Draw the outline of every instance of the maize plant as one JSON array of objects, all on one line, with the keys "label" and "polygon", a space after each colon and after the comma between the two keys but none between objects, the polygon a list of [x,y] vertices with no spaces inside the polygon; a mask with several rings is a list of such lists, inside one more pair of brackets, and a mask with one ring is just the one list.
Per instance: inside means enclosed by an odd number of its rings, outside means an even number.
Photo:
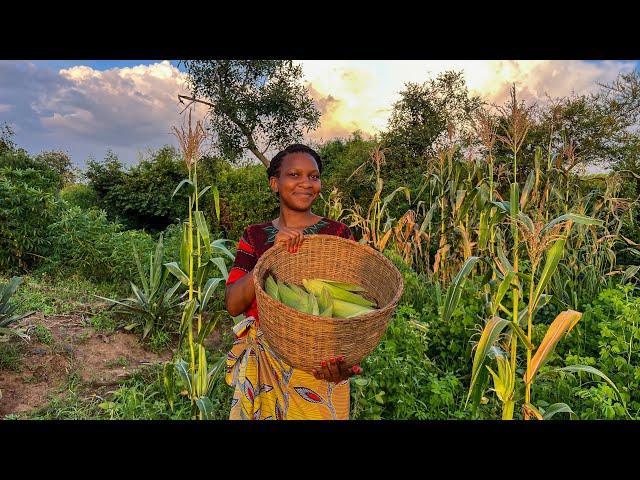
[{"label": "maize plant", "polygon": [[[380,173],[381,167],[385,161],[384,151],[377,145],[372,153],[370,164],[374,167],[376,190],[368,208],[366,215],[363,214],[362,209],[359,205],[355,205],[354,208],[348,210],[350,213],[346,216],[350,221],[350,227],[356,227],[360,229],[362,233],[361,243],[369,244],[374,248],[380,251],[384,250],[393,232],[391,226],[394,219],[389,216],[388,209],[389,204],[399,192],[404,192],[407,202],[410,202],[410,190],[404,186],[399,187],[383,198],[382,196],[384,183]],[[356,171],[368,163],[364,162]]]},{"label": "maize plant", "polygon": [[[496,391],[503,389],[498,397],[503,404],[503,419],[512,419],[514,410],[514,391],[511,387],[510,377],[517,368],[515,352],[509,348],[495,357],[498,364],[498,373],[492,371],[488,365],[490,351],[499,347],[497,343],[505,338],[511,347],[517,337],[524,345],[526,352],[523,411],[524,418],[538,417],[537,410],[531,403],[531,387],[536,374],[548,359],[560,339],[570,331],[583,315],[575,310],[562,311],[551,324],[541,344],[537,347],[532,344],[532,327],[535,315],[549,300],[549,296],[544,294],[565,252],[565,244],[574,223],[584,225],[599,225],[600,221],[579,215],[567,214],[557,217],[546,224],[535,222],[523,212],[519,212],[516,225],[527,251],[526,261],[530,266],[530,272],[526,274],[516,271],[506,258],[497,258],[495,272],[500,282],[496,284],[495,292],[489,306],[490,317],[483,330],[474,354],[471,381],[467,401],[473,398],[473,408],[476,409],[489,374],[492,374]],[[502,304],[507,292],[515,288],[520,296],[528,289],[528,300],[524,308],[511,311]],[[509,358],[509,367],[500,364],[505,358]],[[542,269],[538,275],[544,253],[546,257]]]},{"label": "maize plant", "polygon": [[[168,270],[187,288],[189,298],[185,301],[180,326],[180,335],[177,349],[172,361],[166,363],[164,370],[164,384],[169,404],[173,408],[176,374],[183,382],[186,393],[192,404],[192,418],[203,419],[211,419],[213,404],[210,398],[213,388],[223,369],[225,357],[222,357],[209,369],[204,345],[204,341],[215,326],[224,311],[210,311],[210,303],[218,286],[229,277],[224,258],[213,255],[220,251],[233,260],[233,254],[226,248],[224,239],[212,240],[204,214],[200,209],[201,199],[207,191],[212,190],[216,214],[219,220],[220,211],[218,191],[216,187],[199,190],[197,168],[202,143],[206,136],[200,120],[193,129],[189,111],[188,130],[174,128],[174,132],[179,141],[188,172],[188,178],[181,181],[175,190],[173,196],[183,187],[188,188],[188,219],[183,224],[183,232],[180,253],[180,261],[165,264]],[[188,351],[188,361],[181,358],[182,346],[186,343]],[[211,276],[216,270],[220,275]]]}]

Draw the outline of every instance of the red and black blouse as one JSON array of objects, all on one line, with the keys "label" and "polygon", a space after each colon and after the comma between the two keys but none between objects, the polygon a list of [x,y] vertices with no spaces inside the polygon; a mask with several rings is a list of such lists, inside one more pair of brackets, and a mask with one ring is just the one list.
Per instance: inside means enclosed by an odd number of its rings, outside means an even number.
[{"label": "red and black blouse", "polygon": [[[270,221],[265,223],[250,225],[246,228],[238,244],[235,260],[229,274],[226,284],[229,285],[233,283],[253,269],[261,255],[272,246],[278,231]],[[304,235],[321,234],[334,235],[353,240],[354,238],[348,226],[340,222],[323,217],[317,223],[304,229]],[[251,305],[244,313],[247,316],[253,316],[258,319],[257,301],[254,299]]]}]

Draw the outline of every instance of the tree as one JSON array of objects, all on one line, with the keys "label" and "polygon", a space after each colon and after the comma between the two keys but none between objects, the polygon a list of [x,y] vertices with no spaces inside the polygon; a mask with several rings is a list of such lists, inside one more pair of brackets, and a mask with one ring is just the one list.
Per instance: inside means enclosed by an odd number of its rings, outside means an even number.
[{"label": "tree", "polygon": [[302,68],[291,61],[277,60],[184,60],[188,75],[188,84],[192,92],[192,97],[180,97],[207,104],[210,108],[209,128],[214,135],[215,146],[221,155],[233,161],[237,160],[246,149],[268,167],[269,161],[265,154],[271,146],[281,148],[301,138],[304,130],[308,131],[317,128],[320,116],[306,87],[301,84]]},{"label": "tree", "polygon": [[61,181],[59,188],[63,187],[74,182],[76,177],[76,173],[71,160],[68,154],[62,151],[44,151],[37,156],[35,160],[42,162],[60,175]]},{"label": "tree", "polygon": [[462,72],[447,71],[422,84],[408,82],[400,93],[401,99],[394,104],[387,130],[383,135],[385,146],[389,147],[395,164],[404,157],[420,158],[433,155],[435,142],[452,127],[459,136],[463,136],[469,129],[472,112],[480,106],[481,102],[479,96],[470,96]]},{"label": "tree", "polygon": [[4,122],[0,128],[0,154],[7,151],[11,151],[15,149],[14,137],[14,133],[11,127],[8,123]]}]

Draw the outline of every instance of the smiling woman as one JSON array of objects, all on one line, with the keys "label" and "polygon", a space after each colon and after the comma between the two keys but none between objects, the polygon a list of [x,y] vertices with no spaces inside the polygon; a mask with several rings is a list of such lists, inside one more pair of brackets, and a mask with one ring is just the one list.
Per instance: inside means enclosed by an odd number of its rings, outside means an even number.
[{"label": "smiling woman", "polygon": [[321,192],[322,161],[318,153],[304,145],[296,144],[288,147],[273,158],[267,171],[271,188],[280,200],[280,216],[272,221],[247,227],[239,242],[235,261],[227,280],[226,307],[231,315],[245,314],[246,318],[233,328],[237,338],[227,357],[227,383],[235,388],[229,419],[349,419],[349,377],[362,371],[358,365],[345,366],[342,358],[328,358],[312,375],[289,366],[278,357],[264,340],[260,328],[252,271],[261,255],[275,244],[283,243],[292,255],[297,252],[306,234],[329,234],[354,239],[346,224],[313,214],[311,207]]}]

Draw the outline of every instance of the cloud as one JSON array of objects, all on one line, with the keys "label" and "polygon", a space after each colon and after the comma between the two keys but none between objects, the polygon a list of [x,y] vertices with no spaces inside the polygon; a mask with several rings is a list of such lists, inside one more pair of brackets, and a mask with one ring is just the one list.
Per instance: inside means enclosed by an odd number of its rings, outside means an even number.
[{"label": "cloud", "polygon": [[[0,119],[15,124],[17,144],[48,149],[68,148],[74,161],[81,165],[90,153],[99,158],[111,147],[125,163],[133,163],[138,156],[138,151],[168,144],[177,144],[170,132],[171,126],[180,124],[184,118],[178,114],[185,107],[177,102],[177,94],[187,94],[186,75],[167,61],[125,68],[114,68],[102,71],[82,65],[56,71],[39,67],[33,62],[0,62],[0,106],[12,102],[17,107],[10,112],[0,108]],[[207,110],[201,105],[196,105],[194,119],[201,119]]]},{"label": "cloud", "polygon": [[547,96],[554,97],[590,92],[598,88],[597,82],[608,83],[620,73],[633,71],[636,62],[608,61],[603,62],[530,60],[522,61],[342,61],[300,61],[313,97],[318,105],[330,96],[332,100],[332,107],[323,109],[320,128],[308,136],[314,140],[336,136],[346,137],[357,128],[368,134],[375,134],[385,129],[394,103],[399,100],[401,92],[407,82],[422,83],[447,70],[463,71],[470,93],[479,94],[488,103],[502,104],[508,99],[510,85],[516,84],[519,99],[529,102],[546,102]]},{"label": "cloud", "polygon": [[[35,154],[43,150],[66,150],[76,164],[82,165],[89,155],[101,159],[109,147],[126,163],[134,163],[143,151],[167,144],[177,144],[169,129],[183,120],[179,113],[184,106],[177,103],[178,93],[187,93],[186,75],[167,61],[129,67],[98,70],[82,64],[57,70],[50,67],[52,62],[0,61],[0,123],[9,122],[16,134],[16,143]],[[544,101],[546,95],[553,97],[584,93],[598,88],[597,82],[610,82],[621,72],[634,70],[635,62],[611,61],[596,62],[574,61],[339,61],[300,61],[312,97],[322,114],[320,128],[308,135],[310,141],[324,141],[337,137],[346,137],[358,129],[366,136],[385,130],[393,106],[407,82],[424,82],[447,70],[463,71],[470,90],[490,102],[501,104],[507,99],[510,85],[516,83],[519,98],[530,102],[536,100]],[[202,118],[207,108],[198,104],[195,118]]]}]

